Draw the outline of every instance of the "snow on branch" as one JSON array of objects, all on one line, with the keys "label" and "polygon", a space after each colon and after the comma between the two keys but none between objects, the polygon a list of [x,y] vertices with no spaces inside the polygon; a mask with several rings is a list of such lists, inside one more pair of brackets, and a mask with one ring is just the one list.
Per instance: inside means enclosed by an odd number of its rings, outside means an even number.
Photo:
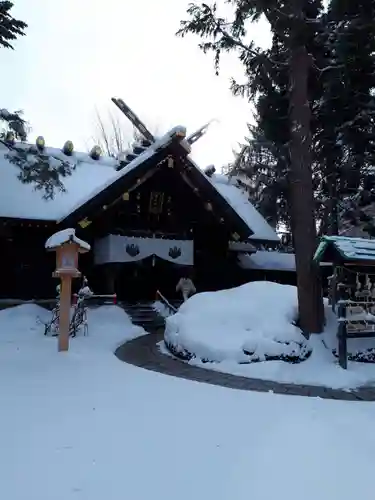
[{"label": "snow on branch", "polygon": [[7,127],[2,131],[0,131],[0,137],[5,137],[5,132],[8,130],[13,132],[18,139],[25,141],[27,137],[27,123],[22,117],[22,111],[20,110],[14,112],[10,112],[4,108],[0,110],[0,122],[5,123]]},{"label": "snow on branch", "polygon": [[195,34],[206,40],[199,44],[199,48],[205,53],[212,51],[214,54],[214,64],[217,75],[219,73],[220,59],[222,52],[229,52],[233,50],[239,51],[240,60],[249,71],[245,72],[251,81],[251,73],[260,74],[262,78],[271,84],[272,78],[271,79],[272,62],[265,57],[265,52],[260,48],[256,47],[253,41],[247,44],[244,40],[247,34],[247,30],[245,26],[246,21],[255,21],[259,16],[257,12],[251,9],[245,13],[238,9],[233,21],[229,22],[225,19],[217,15],[217,8],[215,4],[211,7],[206,4],[199,5],[189,4],[188,13],[191,17],[189,21],[181,21],[181,27],[176,34],[182,37],[190,33]]},{"label": "snow on branch", "polygon": [[4,141],[0,140],[10,151],[4,156],[8,161],[19,168],[18,179],[25,184],[33,184],[35,189],[39,191],[44,191],[43,198],[48,199],[53,199],[56,191],[67,192],[61,179],[72,174],[76,167],[76,164],[72,164],[65,160],[49,155],[38,152],[34,147],[29,146],[25,147],[13,146]]}]

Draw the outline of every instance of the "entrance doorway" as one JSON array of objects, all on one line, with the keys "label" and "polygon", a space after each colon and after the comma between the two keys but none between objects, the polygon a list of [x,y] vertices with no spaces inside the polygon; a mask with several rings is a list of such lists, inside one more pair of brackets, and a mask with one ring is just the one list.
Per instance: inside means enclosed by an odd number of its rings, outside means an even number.
[{"label": "entrance doorway", "polygon": [[158,289],[166,298],[172,300],[177,298],[176,286],[183,272],[183,267],[153,256],[134,263],[128,263],[124,264],[116,278],[116,290],[119,300],[134,302],[156,300],[156,293]]}]

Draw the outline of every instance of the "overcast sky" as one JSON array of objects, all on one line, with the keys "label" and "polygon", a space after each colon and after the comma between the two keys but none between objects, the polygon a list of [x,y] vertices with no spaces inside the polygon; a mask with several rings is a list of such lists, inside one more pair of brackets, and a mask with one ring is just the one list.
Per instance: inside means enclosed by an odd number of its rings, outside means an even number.
[{"label": "overcast sky", "polygon": [[[202,54],[197,47],[199,39],[191,36],[182,40],[174,36],[181,19],[187,18],[186,11],[188,0],[135,0],[126,2],[116,0],[16,0],[12,14],[30,24],[26,36],[15,43],[16,51],[0,50],[1,77],[0,82],[1,107],[13,110],[21,108],[33,127],[31,138],[43,135],[50,146],[62,146],[67,139],[72,139],[77,149],[87,149],[95,132],[95,107],[105,115],[109,110],[121,114],[110,101],[111,96],[121,97],[158,136],[176,125],[185,125],[189,134],[211,119],[217,118],[220,123],[212,125],[207,135],[195,144],[192,157],[203,167],[213,163],[218,167],[232,160],[232,150],[247,132],[246,123],[252,120],[250,105],[240,98],[234,98],[229,91],[229,76],[241,77],[241,67],[234,56],[226,57],[219,78],[215,75],[211,56]],[[252,35],[257,42],[264,45],[270,40],[265,24],[261,24],[253,27]],[[131,128],[126,119],[121,118],[124,128],[131,133]]]}]

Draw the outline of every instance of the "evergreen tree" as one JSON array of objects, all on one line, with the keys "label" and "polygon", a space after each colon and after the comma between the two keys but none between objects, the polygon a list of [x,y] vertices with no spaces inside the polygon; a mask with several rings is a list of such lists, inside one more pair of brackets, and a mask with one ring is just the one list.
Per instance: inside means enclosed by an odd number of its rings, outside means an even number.
[{"label": "evergreen tree", "polygon": [[326,52],[331,71],[322,77],[324,84],[323,93],[318,112],[318,120],[320,124],[317,153],[320,160],[323,196],[326,201],[326,211],[330,214],[324,231],[336,235],[339,230],[339,223],[343,214],[339,213],[342,206],[348,207],[347,200],[351,200],[349,212],[354,221],[353,208],[358,212],[358,206],[371,200],[370,191],[374,184],[373,174],[368,168],[374,164],[374,115],[375,105],[373,92],[375,85],[375,27],[369,16],[375,16],[375,1],[371,0],[352,2],[332,0],[326,16]]},{"label": "evergreen tree", "polygon": [[27,124],[22,117],[22,111],[9,112],[7,109],[0,109],[0,139],[4,139],[9,132],[13,134],[16,139],[23,141],[25,141],[27,137]]},{"label": "evergreen tree", "polygon": [[340,104],[341,118],[341,123],[338,129],[339,138],[347,148],[355,177],[353,186],[347,186],[356,189],[361,185],[359,180],[362,167],[369,164],[374,165],[375,155],[375,97],[374,93],[375,87],[375,0],[357,0],[353,2],[349,0],[331,0],[328,14],[335,28],[335,36],[334,55],[336,65],[341,69],[340,74],[342,84],[338,98]]},{"label": "evergreen tree", "polygon": [[[286,57],[287,49],[280,39],[274,36],[270,52],[272,60],[276,65],[277,74],[274,80],[277,84],[270,88],[268,85],[259,85],[258,90],[258,98],[256,106],[258,112],[257,129],[264,137],[267,144],[272,145],[273,153],[279,155],[270,165],[275,170],[265,177],[265,188],[271,188],[275,195],[277,206],[273,213],[278,215],[278,222],[290,230],[290,184],[288,180],[288,147],[290,136],[288,125],[288,107],[289,103],[288,90],[288,74],[289,70]],[[311,120],[312,150],[312,166],[314,193],[314,208],[317,221],[320,227],[325,227],[329,212],[329,199],[326,194],[327,186],[327,180],[325,170],[325,151],[322,146],[321,119],[320,113],[325,82],[335,68],[331,64],[327,50],[326,29],[324,15],[320,15],[314,38],[310,37],[306,44],[308,52],[312,55],[313,63],[309,71],[308,91],[312,112]],[[241,162],[246,171],[252,171],[256,176],[255,168],[260,165],[257,161],[252,165],[245,163],[251,160],[252,155],[246,155],[242,154],[243,158]],[[269,213],[268,198],[261,197],[259,209],[266,217]],[[252,145],[256,139],[255,135],[251,141]],[[254,148],[250,145],[249,150]]]},{"label": "evergreen tree", "polygon": [[248,125],[250,135],[246,140],[246,144],[241,145],[241,150],[236,154],[236,158],[233,164],[229,166],[229,175],[236,176],[241,184],[245,187],[251,201],[273,228],[281,227],[290,233],[290,216],[288,206],[288,198],[289,192],[287,179],[290,163],[288,147],[280,146],[267,138],[259,125],[259,119],[257,126]]},{"label": "evergreen tree", "polygon": [[[310,73],[309,94],[312,111],[313,174],[316,218],[319,223],[320,233],[337,234],[339,230],[339,223],[342,219],[375,234],[375,226],[364,210],[368,213],[367,205],[374,202],[374,73],[374,23],[368,22],[373,14],[373,1],[349,3],[350,12],[345,3],[333,0],[327,13],[320,16],[319,28],[308,49],[314,60]],[[258,114],[258,129],[273,146],[274,151],[279,149],[285,129],[285,112],[281,105],[284,93],[276,92],[265,85],[259,90],[260,96],[257,104]],[[283,189],[285,174],[282,170],[273,172],[266,181],[275,190],[279,185],[278,208],[277,212],[281,222],[288,219],[288,203],[281,203],[284,195],[289,193]],[[279,58],[282,51],[275,50],[275,39],[272,48],[272,61],[278,61],[279,82],[286,71]],[[255,162],[251,165],[246,165],[246,160],[250,160],[253,155],[244,155],[242,150],[242,166],[254,175],[259,163]],[[259,209],[268,215],[267,198],[260,197]],[[261,190],[265,187],[258,183]],[[276,167],[277,161],[271,164]]]},{"label": "evergreen tree", "polygon": [[[249,192],[252,201],[267,220],[274,226],[280,225],[285,226],[290,232],[290,198],[288,178],[290,167],[290,157],[288,144],[290,139],[289,120],[289,102],[288,89],[289,81],[288,52],[277,35],[273,35],[272,44],[267,57],[273,62],[272,84],[264,78],[258,80],[256,88],[257,99],[255,104],[257,112],[256,126],[249,126],[250,136],[230,169],[231,174],[241,174],[249,178],[252,188]],[[248,95],[248,84],[238,85],[233,81],[232,88],[235,95]]]},{"label": "evergreen tree", "polygon": [[25,184],[32,184],[36,190],[40,191],[44,199],[53,199],[57,192],[67,192],[61,179],[72,174],[77,165],[68,161],[32,146],[25,145],[21,146],[14,146],[10,147],[9,152],[5,155],[9,162],[19,168],[18,179]]},{"label": "evergreen tree", "polygon": [[205,40],[199,46],[205,51],[213,50],[215,57],[215,65],[218,70],[221,51],[236,51],[244,67],[248,80],[242,88],[251,99],[255,96],[260,85],[279,91],[277,84],[279,62],[272,59],[270,52],[262,50],[252,42],[247,42],[247,27],[249,22],[254,22],[264,15],[270,24],[273,35],[280,41],[280,51],[284,58],[284,65],[288,68],[287,79],[288,130],[289,135],[290,165],[288,179],[290,186],[291,218],[296,258],[300,326],[306,332],[319,332],[322,328],[322,309],[321,292],[317,269],[313,266],[313,257],[316,246],[316,232],[314,210],[311,146],[311,112],[309,102],[309,77],[313,62],[307,46],[316,38],[322,4],[321,0],[290,0],[286,2],[279,0],[230,0],[234,10],[234,21],[229,22],[217,13],[217,3],[210,7],[204,3],[200,6],[192,4],[189,8],[190,20],[182,22],[179,34],[195,33]]},{"label": "evergreen tree", "polygon": [[5,109],[0,109],[0,142],[2,146],[6,148],[5,157],[11,164],[18,168],[18,177],[21,182],[27,184],[32,184],[37,190],[41,191],[44,199],[52,199],[57,191],[65,192],[65,188],[61,178],[65,177],[71,174],[75,168],[75,164],[50,155],[42,148],[26,144],[28,127],[26,122],[22,117],[22,111],[10,112]]},{"label": "evergreen tree", "polygon": [[24,36],[27,25],[25,22],[15,19],[10,13],[10,12],[14,5],[12,2],[5,0],[7,1],[0,1],[0,46],[7,48],[13,49],[12,42],[20,36]]}]

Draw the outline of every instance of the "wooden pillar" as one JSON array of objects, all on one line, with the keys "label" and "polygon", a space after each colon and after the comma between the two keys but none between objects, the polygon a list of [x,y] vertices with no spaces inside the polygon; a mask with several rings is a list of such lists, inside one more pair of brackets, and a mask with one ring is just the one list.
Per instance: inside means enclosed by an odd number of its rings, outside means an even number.
[{"label": "wooden pillar", "polygon": [[347,325],[345,320],[346,318],[346,305],[339,301],[338,308],[338,316],[341,320],[338,324],[338,330],[337,334],[338,340],[338,348],[339,364],[343,369],[347,369]]},{"label": "wooden pillar", "polygon": [[60,310],[59,332],[58,343],[58,351],[68,351],[69,347],[69,335],[70,317],[71,299],[71,295],[72,277],[68,275],[62,275],[61,278]]}]

